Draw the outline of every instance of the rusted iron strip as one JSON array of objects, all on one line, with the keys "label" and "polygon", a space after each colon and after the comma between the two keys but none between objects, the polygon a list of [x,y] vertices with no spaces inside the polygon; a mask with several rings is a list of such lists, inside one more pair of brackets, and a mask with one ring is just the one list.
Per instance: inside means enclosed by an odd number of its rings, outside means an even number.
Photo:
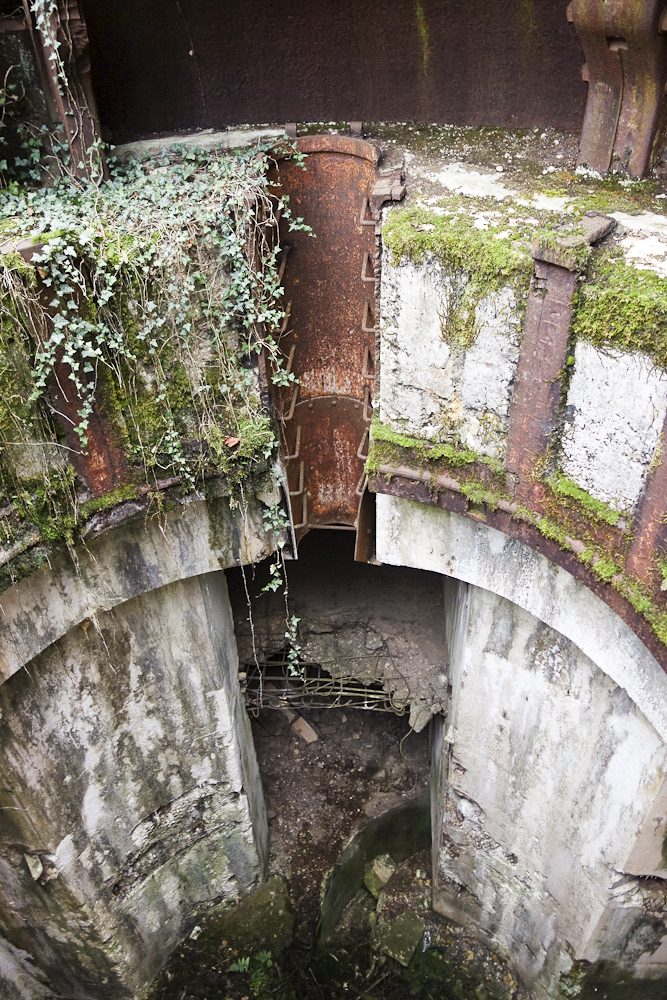
[{"label": "rusted iron strip", "polygon": [[589,92],[580,145],[579,162],[603,174],[611,168],[624,170],[636,177],[642,177],[649,166],[654,143],[665,114],[665,85],[667,81],[667,46],[662,35],[664,0],[616,0],[604,3],[599,0],[573,0],[568,9],[568,18],[574,22],[587,59],[582,76],[589,81]]},{"label": "rusted iron strip", "polygon": [[506,470],[515,477],[519,495],[528,489],[527,479],[533,474],[536,461],[545,455],[555,428],[556,413],[560,397],[562,372],[566,362],[573,292],[576,286],[576,273],[559,266],[536,261],[535,273],[527,306],[520,356],[510,408],[506,463]]},{"label": "rusted iron strip", "polygon": [[567,571],[594,593],[624,621],[667,672],[667,649],[657,638],[646,621],[614,587],[599,580],[589,568],[579,561],[575,552],[569,553],[556,542],[546,538],[531,524],[513,515],[506,505],[498,504],[496,511],[483,504],[483,511],[477,507],[471,508],[466,497],[450,489],[433,491],[431,485],[420,473],[414,472],[415,478],[404,478],[400,471],[382,467],[377,476],[369,478],[369,491],[412,500],[466,516],[472,520],[481,521],[508,536],[516,539]]},{"label": "rusted iron strip", "polygon": [[108,174],[103,151],[99,143],[100,137],[99,115],[92,80],[87,28],[78,0],[58,0],[51,13],[47,15],[48,31],[30,32],[40,64],[49,84],[51,101],[57,112],[71,155],[71,168],[78,176],[92,178]]},{"label": "rusted iron strip", "polygon": [[661,440],[662,451],[660,461],[650,476],[637,511],[633,527],[633,539],[628,555],[627,565],[630,572],[648,584],[660,584],[659,574],[655,562],[657,556],[667,557],[667,416],[663,425]]}]

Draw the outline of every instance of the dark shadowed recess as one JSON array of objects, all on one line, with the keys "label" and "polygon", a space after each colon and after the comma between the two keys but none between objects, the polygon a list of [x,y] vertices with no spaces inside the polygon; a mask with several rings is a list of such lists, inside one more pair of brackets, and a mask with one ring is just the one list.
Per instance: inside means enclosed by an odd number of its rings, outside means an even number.
[{"label": "dark shadowed recess", "polygon": [[241,123],[348,120],[416,121],[477,126],[581,128],[587,89],[580,76],[583,54],[574,27],[566,21],[566,0],[334,0],[82,0],[91,43],[92,73],[106,139],[119,142],[196,128],[218,128]]}]

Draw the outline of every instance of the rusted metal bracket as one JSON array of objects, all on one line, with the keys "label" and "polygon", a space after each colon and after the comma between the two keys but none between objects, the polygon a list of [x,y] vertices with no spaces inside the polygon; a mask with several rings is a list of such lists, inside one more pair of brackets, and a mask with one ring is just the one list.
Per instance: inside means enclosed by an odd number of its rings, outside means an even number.
[{"label": "rusted metal bracket", "polygon": [[403,172],[401,166],[380,172],[369,200],[370,210],[375,220],[379,220],[381,209],[384,203],[391,201],[397,202],[402,200],[406,192]]},{"label": "rusted metal bracket", "polygon": [[667,46],[664,34],[667,29],[667,7],[664,0],[572,0],[567,9],[567,18],[575,24],[587,59],[581,75],[589,82],[589,92],[580,145],[579,164],[604,174],[612,167],[639,178],[647,172],[665,114],[665,89],[667,82]]}]

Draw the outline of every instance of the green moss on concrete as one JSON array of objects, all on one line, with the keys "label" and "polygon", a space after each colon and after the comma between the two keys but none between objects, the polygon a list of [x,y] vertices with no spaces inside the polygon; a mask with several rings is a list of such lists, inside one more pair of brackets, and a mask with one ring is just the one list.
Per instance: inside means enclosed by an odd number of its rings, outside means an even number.
[{"label": "green moss on concrete", "polygon": [[611,347],[627,352],[640,351],[651,357],[660,368],[667,369],[667,280],[650,271],[640,270],[625,263],[619,250],[600,253],[589,279],[578,290],[574,304],[572,324],[574,335],[599,347]]},{"label": "green moss on concrete", "polygon": [[540,251],[540,257],[571,270],[581,273],[585,272],[593,252],[588,240],[584,237],[583,232],[577,237],[576,225],[570,230],[542,229],[536,233],[535,241]]},{"label": "green moss on concrete", "polygon": [[573,500],[589,516],[612,526],[616,526],[622,515],[603,502],[596,499],[570,479],[562,475],[557,475],[549,478],[548,485],[556,496]]},{"label": "green moss on concrete", "polygon": [[501,230],[499,225],[491,225],[486,232],[471,226],[469,212],[446,215],[420,208],[408,208],[391,212],[383,228],[383,239],[392,256],[392,261],[396,266],[404,257],[414,263],[421,263],[432,256],[453,269],[462,271],[477,284],[479,293],[492,291],[510,282],[527,290],[533,266],[531,254],[519,239],[495,238]]},{"label": "green moss on concrete", "polygon": [[373,419],[370,434],[369,454],[366,465],[366,470],[369,475],[376,475],[381,465],[389,465],[406,464],[406,452],[414,453],[420,463],[429,464],[443,461],[454,468],[461,468],[470,465],[479,460],[478,452],[448,443],[436,443],[413,437],[394,430],[386,424],[381,423],[378,419]]}]

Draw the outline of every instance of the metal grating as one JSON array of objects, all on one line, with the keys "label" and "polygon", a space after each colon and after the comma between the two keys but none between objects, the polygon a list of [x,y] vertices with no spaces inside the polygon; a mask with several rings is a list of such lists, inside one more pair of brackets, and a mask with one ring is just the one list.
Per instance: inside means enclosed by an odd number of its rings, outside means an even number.
[{"label": "metal grating", "polygon": [[366,684],[351,676],[334,678],[318,664],[300,663],[298,675],[290,676],[288,660],[279,656],[266,663],[248,663],[239,675],[247,711],[255,717],[261,709],[310,708],[316,709],[353,708],[372,711],[388,712],[400,716],[404,715],[409,706],[395,702],[390,693],[378,682]]}]

